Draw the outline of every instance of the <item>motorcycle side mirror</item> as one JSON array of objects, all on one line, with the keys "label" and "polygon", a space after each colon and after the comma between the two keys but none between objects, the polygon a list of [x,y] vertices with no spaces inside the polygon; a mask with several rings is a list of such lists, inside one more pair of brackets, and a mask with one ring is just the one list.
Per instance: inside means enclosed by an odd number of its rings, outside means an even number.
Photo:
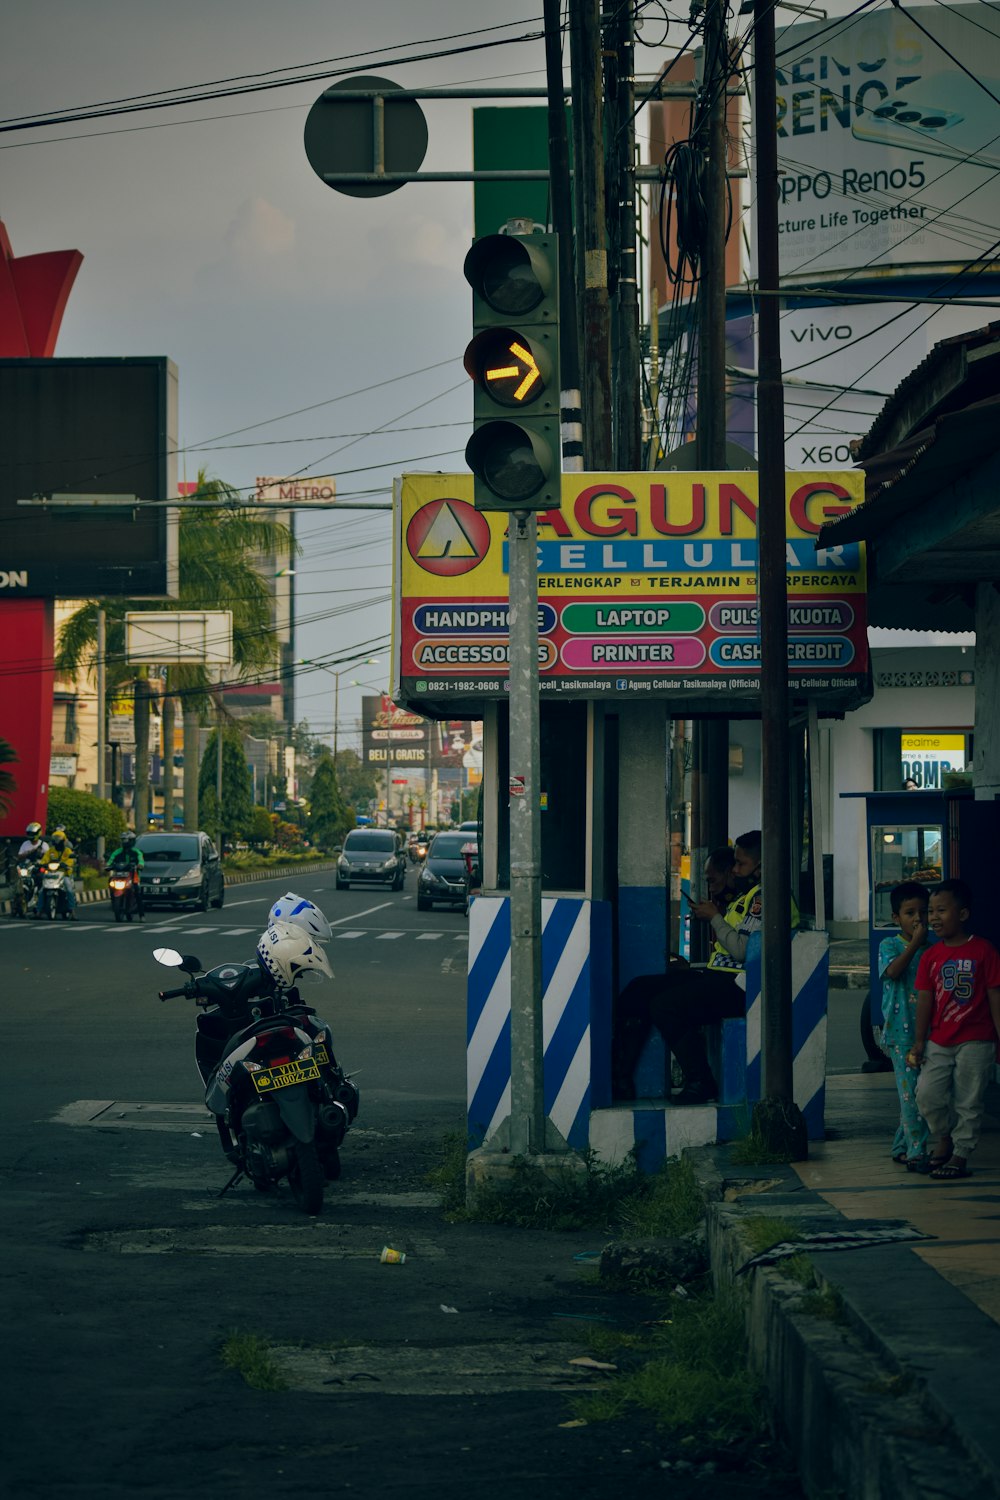
[{"label": "motorcycle side mirror", "polygon": [[199,959],[193,956],[183,956],[175,950],[167,948],[159,948],[153,950],[154,959],[165,966],[181,968],[185,972],[196,974],[201,972],[202,966]]},{"label": "motorcycle side mirror", "polygon": [[183,963],[182,955],[175,950],[168,948],[157,948],[153,950],[153,957],[159,963],[167,967],[181,967]]}]

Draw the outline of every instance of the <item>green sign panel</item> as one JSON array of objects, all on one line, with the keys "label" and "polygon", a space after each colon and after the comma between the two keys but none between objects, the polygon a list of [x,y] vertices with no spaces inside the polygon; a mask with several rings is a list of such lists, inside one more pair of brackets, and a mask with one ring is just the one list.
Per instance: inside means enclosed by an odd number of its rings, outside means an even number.
[{"label": "green sign panel", "polygon": [[699,604],[686,602],[665,604],[616,601],[608,604],[570,604],[563,607],[561,619],[564,630],[574,634],[589,635],[599,632],[607,635],[622,634],[658,634],[665,630],[675,633],[696,633],[705,625],[706,614]]}]

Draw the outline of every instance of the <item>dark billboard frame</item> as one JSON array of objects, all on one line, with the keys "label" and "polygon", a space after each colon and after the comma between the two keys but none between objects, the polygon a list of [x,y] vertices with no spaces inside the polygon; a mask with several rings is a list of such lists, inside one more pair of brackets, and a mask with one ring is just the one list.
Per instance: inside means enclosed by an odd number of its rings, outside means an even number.
[{"label": "dark billboard frame", "polygon": [[[118,358],[0,359],[0,597],[170,597],[176,595],[177,511],[165,503],[176,500],[177,368],[165,355]],[[51,496],[82,496],[80,509],[68,504],[18,504]],[[133,508],[112,503],[116,496],[131,496],[148,503]],[[107,497],[105,504],[85,502],[86,496]]]}]

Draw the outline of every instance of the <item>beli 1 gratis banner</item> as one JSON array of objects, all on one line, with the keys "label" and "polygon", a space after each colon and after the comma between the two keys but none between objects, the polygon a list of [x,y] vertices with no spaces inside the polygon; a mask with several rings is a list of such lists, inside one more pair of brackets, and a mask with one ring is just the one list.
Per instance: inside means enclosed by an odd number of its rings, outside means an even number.
[{"label": "beli 1 gratis banner", "polygon": [[[538,514],[539,663],[541,692],[588,698],[622,698],[640,694],[676,700],[678,713],[753,711],[758,697],[760,661],[757,586],[757,474],[750,472],[673,472],[563,475],[561,508]],[[471,476],[409,474],[397,483],[395,515],[397,697],[439,713],[438,705],[463,699],[469,706],[507,692],[509,644],[507,516],[474,509]],[[864,548],[857,544],[817,550],[816,537],[823,522],[861,503],[864,479],[859,471],[820,473],[813,471],[786,475],[788,671],[793,693],[817,699],[821,711],[840,712],[870,697],[865,608],[866,588]]]}]

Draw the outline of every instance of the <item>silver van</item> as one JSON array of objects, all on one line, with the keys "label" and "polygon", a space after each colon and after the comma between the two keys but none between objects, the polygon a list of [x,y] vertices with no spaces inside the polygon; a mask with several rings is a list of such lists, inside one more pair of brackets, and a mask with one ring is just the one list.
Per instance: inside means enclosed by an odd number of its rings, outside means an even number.
[{"label": "silver van", "polygon": [[383,884],[393,890],[401,890],[405,881],[406,863],[405,847],[401,836],[392,829],[365,827],[351,830],[346,836],[338,862],[335,882],[337,890],[348,889],[352,883]]},{"label": "silver van", "polygon": [[204,832],[145,833],[136,840],[136,846],[143,856],[144,863],[140,873],[140,887],[145,909],[155,905],[188,905],[205,912],[209,905],[219,909],[224,905],[225,883],[219,853],[209,836]]}]

